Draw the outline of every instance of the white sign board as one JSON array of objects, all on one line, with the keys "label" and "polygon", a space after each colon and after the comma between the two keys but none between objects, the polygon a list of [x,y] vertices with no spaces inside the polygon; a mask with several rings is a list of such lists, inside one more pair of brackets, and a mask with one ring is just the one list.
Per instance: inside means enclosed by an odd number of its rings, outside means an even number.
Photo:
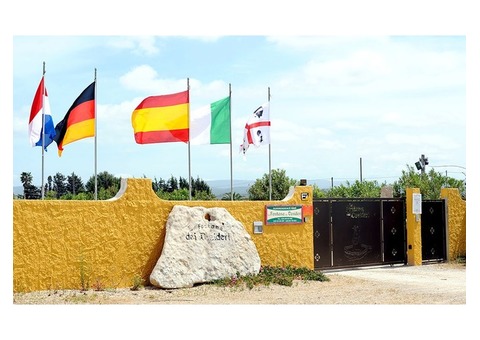
[{"label": "white sign board", "polygon": [[422,195],[418,193],[413,193],[413,214],[421,214],[422,212]]},{"label": "white sign board", "polygon": [[276,224],[296,224],[303,223],[303,210],[301,205],[291,206],[280,206],[265,206],[265,225]]}]

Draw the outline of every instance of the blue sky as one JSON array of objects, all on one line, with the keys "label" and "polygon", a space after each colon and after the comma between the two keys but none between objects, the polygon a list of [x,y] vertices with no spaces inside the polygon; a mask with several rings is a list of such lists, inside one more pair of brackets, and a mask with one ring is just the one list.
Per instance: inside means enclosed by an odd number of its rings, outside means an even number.
[{"label": "blue sky", "polygon": [[[81,91],[97,77],[97,172],[106,171],[120,177],[168,178],[172,175],[188,178],[188,147],[185,143],[135,144],[131,122],[132,111],[147,96],[185,91],[189,80],[191,110],[227,96],[230,83],[232,88],[232,147],[233,179],[255,180],[269,171],[269,147],[250,148],[244,158],[239,152],[244,126],[251,113],[271,95],[271,167],[284,169],[290,178],[349,180],[363,179],[391,183],[399,178],[407,164],[413,166],[421,154],[425,154],[435,169],[458,179],[465,179],[466,157],[466,36],[439,35],[285,36],[242,35],[212,36],[125,36],[120,35],[68,36],[13,36],[13,185],[21,185],[20,174],[25,171],[32,173],[36,186],[41,184],[42,156],[41,147],[31,147],[28,142],[28,118],[34,94],[42,75],[43,61],[46,66],[45,80],[55,125],[60,121]],[[86,182],[95,172],[95,139],[89,138],[66,145],[62,156],[58,157],[55,142],[49,147],[44,159],[45,176],[53,176],[58,172],[67,176],[74,172]],[[230,179],[230,145],[192,145],[190,149],[191,176],[209,180]]]},{"label": "blue sky", "polygon": [[[455,165],[460,167],[437,169],[461,180],[469,171],[467,211],[478,209],[478,156],[479,134],[475,118],[479,113],[480,71],[480,36],[478,28],[478,12],[471,1],[404,1],[396,3],[381,1],[331,1],[326,4],[301,0],[286,4],[254,1],[230,2],[209,0],[167,2],[138,0],[133,3],[84,0],[79,4],[47,0],[10,3],[1,13],[3,26],[0,35],[2,49],[0,106],[7,123],[1,138],[12,166],[3,168],[0,185],[6,208],[11,203],[11,185],[18,185],[21,172],[32,172],[36,186],[41,183],[41,148],[28,145],[28,116],[35,91],[42,75],[42,63],[46,63],[46,82],[55,124],[61,119],[80,92],[93,81],[97,69],[98,146],[97,168],[120,176],[153,177],[188,176],[188,147],[181,143],[136,145],[130,121],[132,110],[146,96],[186,90],[187,77],[190,81],[192,110],[228,95],[228,84],[232,85],[233,175],[237,179],[255,179],[268,172],[268,148],[250,148],[245,159],[238,153],[243,127],[252,111],[267,99],[268,87],[271,91],[272,149],[272,168],[283,168],[291,178],[355,180],[359,178],[359,161],[362,157],[363,179],[394,182],[409,163],[412,167],[422,153],[428,157],[431,165]],[[67,145],[60,159],[53,143],[45,156],[45,175],[77,173],[85,182],[94,174],[94,138],[89,138]],[[230,320],[248,316],[247,325],[263,329],[265,325],[292,324],[291,313],[305,313],[304,309],[291,306],[287,310],[275,306],[274,310],[261,308],[233,310],[211,310],[224,324],[220,331],[239,332]],[[191,146],[191,174],[205,179],[230,179],[229,147],[225,145]],[[110,317],[118,324],[134,326],[119,328],[123,335],[138,336],[145,325],[157,322],[164,309],[128,313],[123,306],[98,315],[90,308],[87,325],[102,328]],[[31,327],[7,321],[17,333],[20,328],[35,335],[54,319],[64,325],[87,316],[63,309],[54,315],[36,310],[11,310],[12,321],[29,319]],[[205,325],[197,310],[170,309],[164,314],[194,326],[177,328],[176,322],[171,322],[172,329],[196,336]],[[329,307],[310,310],[301,318],[313,326],[320,316],[328,317],[330,323],[345,319],[348,308],[335,311]],[[313,331],[307,327],[274,327],[268,327],[268,335],[299,337]],[[1,259],[10,259],[12,253],[11,228],[2,228],[2,252]],[[364,322],[355,308],[349,321],[353,323],[345,332],[356,335]],[[4,280],[3,302],[11,304],[12,281]],[[466,312],[450,314],[452,325],[465,324]],[[475,228],[468,228],[467,248],[475,248]],[[66,330],[49,328],[50,338],[61,338]],[[428,311],[434,321],[445,314],[443,308]],[[11,223],[11,209],[2,210],[5,227]],[[470,270],[467,274],[471,286],[478,286],[478,278]],[[366,307],[368,315],[374,312],[379,319],[390,314]],[[467,225],[478,225],[475,214],[467,215]],[[143,316],[140,325],[131,322],[133,313]],[[443,336],[450,331],[443,328],[427,330]],[[469,263],[478,263],[475,253],[469,253]],[[9,269],[5,277],[11,276],[11,261],[5,266]],[[208,332],[211,337],[225,333]],[[469,291],[469,307],[474,297]]]}]

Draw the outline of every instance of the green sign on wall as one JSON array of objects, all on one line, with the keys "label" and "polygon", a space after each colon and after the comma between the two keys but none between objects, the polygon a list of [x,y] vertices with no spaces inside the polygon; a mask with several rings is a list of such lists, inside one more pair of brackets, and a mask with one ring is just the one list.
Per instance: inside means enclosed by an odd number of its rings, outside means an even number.
[{"label": "green sign on wall", "polygon": [[284,205],[280,206],[265,206],[265,225],[276,224],[299,224],[303,222],[303,211],[301,205],[289,206]]}]

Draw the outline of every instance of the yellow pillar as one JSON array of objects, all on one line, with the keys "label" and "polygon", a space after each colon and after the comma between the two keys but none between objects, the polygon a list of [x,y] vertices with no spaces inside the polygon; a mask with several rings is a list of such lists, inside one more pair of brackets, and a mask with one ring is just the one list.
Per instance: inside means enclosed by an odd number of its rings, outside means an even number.
[{"label": "yellow pillar", "polygon": [[448,214],[447,215],[447,261],[456,260],[459,256],[466,256],[466,201],[462,198],[458,189],[456,188],[442,188],[441,191],[440,197],[446,200],[447,210]]},{"label": "yellow pillar", "polygon": [[419,194],[421,189],[415,188],[406,188],[406,210],[407,226],[407,257],[408,265],[422,265],[422,254],[421,231],[421,215],[417,215],[413,213],[413,194]]}]

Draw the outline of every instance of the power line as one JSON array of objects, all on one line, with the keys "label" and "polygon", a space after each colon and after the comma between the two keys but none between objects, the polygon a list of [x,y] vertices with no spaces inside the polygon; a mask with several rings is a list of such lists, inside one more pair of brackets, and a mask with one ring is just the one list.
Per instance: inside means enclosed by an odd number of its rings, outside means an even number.
[{"label": "power line", "polygon": [[457,165],[431,165],[432,168],[439,167],[453,167],[460,168],[466,170],[466,167],[461,166]]}]

